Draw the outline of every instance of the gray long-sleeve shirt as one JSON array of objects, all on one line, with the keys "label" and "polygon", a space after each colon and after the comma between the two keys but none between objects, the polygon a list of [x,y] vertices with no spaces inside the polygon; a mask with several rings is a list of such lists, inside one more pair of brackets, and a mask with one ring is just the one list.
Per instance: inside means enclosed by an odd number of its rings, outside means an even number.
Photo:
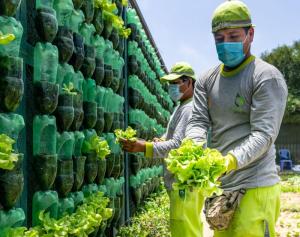
[{"label": "gray long-sleeve shirt", "polygon": [[277,174],[275,161],[276,153],[274,143],[279,131],[285,109],[287,96],[287,89],[285,81],[281,73],[273,66],[257,58],[253,58],[241,71],[234,75],[223,75],[221,72],[221,66],[215,67],[203,75],[197,82],[195,87],[193,111],[192,117],[186,129],[186,136],[198,141],[205,141],[209,125],[212,128],[211,147],[220,150],[224,156],[229,152],[237,158],[237,170],[231,172],[221,178],[222,184],[222,188],[226,190],[236,190],[242,188],[251,188],[274,185],[279,182],[279,178]]},{"label": "gray long-sleeve shirt", "polygon": [[[154,142],[153,147],[153,158],[163,158],[167,157],[170,150],[178,148],[181,144],[181,143],[184,138],[185,134],[185,130],[192,113],[192,99],[184,102],[176,107],[170,119],[166,132],[164,136],[165,141],[159,142]],[[164,177],[165,187],[169,190],[171,190],[174,179],[173,175],[167,170],[164,165]]]}]

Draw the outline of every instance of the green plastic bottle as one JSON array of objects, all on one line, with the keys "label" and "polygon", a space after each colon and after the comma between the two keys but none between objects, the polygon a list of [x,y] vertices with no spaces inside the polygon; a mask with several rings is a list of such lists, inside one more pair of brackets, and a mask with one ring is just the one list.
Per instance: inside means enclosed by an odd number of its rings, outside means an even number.
[{"label": "green plastic bottle", "polygon": [[43,7],[53,8],[53,6],[54,0],[36,0],[35,3],[36,10],[37,9]]},{"label": "green plastic bottle", "polygon": [[78,92],[82,93],[83,91],[83,86],[84,78],[83,74],[79,71],[78,72],[74,72],[73,77],[73,81],[74,87]]},{"label": "green plastic bottle", "polygon": [[98,35],[94,35],[96,36],[92,37],[92,44],[96,49],[96,58],[100,58],[102,59],[104,58],[104,54],[106,47],[106,43],[103,37],[102,37]]},{"label": "green plastic bottle", "polygon": [[72,155],[73,153],[75,140],[74,135],[74,133],[70,132],[65,132],[61,133],[57,133],[57,154],[60,159],[67,160],[72,159]]},{"label": "green plastic bottle", "polygon": [[84,185],[82,189],[82,191],[84,195],[84,197],[87,197],[93,194],[94,193],[98,192],[98,188],[97,184],[87,184],[89,185]]},{"label": "green plastic bottle", "polygon": [[4,113],[0,113],[0,134],[5,134],[9,136],[11,138],[15,140],[15,146],[14,148],[17,152],[17,147],[16,145],[19,135],[21,131],[25,126],[24,120],[22,116],[20,115],[11,113],[11,114]]},{"label": "green plastic bottle", "polygon": [[40,81],[44,80],[49,82],[52,83],[56,83],[57,72],[58,68],[58,51],[57,47],[49,43],[46,43],[46,44],[38,42],[35,46],[34,51],[34,81]]},{"label": "green plastic bottle", "polygon": [[85,18],[83,12],[81,10],[77,10],[73,9],[70,17],[70,21],[69,21],[68,25],[71,30],[76,33],[79,33],[79,29],[80,29],[83,23]]},{"label": "green plastic bottle", "polygon": [[58,213],[57,217],[58,219],[62,217],[67,214],[70,215],[74,212],[75,208],[75,206],[73,198],[70,197],[68,198],[69,197],[65,198],[59,199],[58,206]]},{"label": "green plastic bottle", "polygon": [[54,0],[54,2],[53,6],[56,12],[58,24],[60,26],[65,26],[70,27],[70,19],[74,8],[72,0],[63,0],[65,1],[58,0]]},{"label": "green plastic bottle", "polygon": [[74,203],[74,206],[75,208],[79,205],[83,204],[84,199],[84,195],[82,191],[77,191],[79,192],[75,192],[69,193],[68,197],[72,198]]},{"label": "green plastic bottle", "polygon": [[33,122],[33,155],[37,155],[41,154],[52,155],[56,154],[56,120],[54,116],[41,115],[39,116],[35,116]]},{"label": "green plastic bottle", "polygon": [[3,230],[4,228],[11,227],[18,227],[22,225],[26,218],[23,209],[19,208],[13,208],[7,211],[1,210],[0,213],[0,230]]},{"label": "green plastic bottle", "polygon": [[94,33],[95,35],[96,30],[93,24],[84,23],[80,26],[79,33],[84,37],[85,41],[85,44],[89,45],[93,45],[93,41],[92,41]]},{"label": "green plastic bottle", "polygon": [[58,196],[56,192],[54,191],[48,191],[44,192],[40,191],[35,193],[33,197],[32,210],[32,225],[35,226],[40,224],[41,222],[39,218],[40,212],[44,211],[45,212],[49,212],[50,216],[51,217],[56,219],[58,215]]},{"label": "green plastic bottle", "polygon": [[82,150],[82,145],[85,138],[84,133],[79,131],[75,131],[74,134],[74,146],[73,155],[76,157],[78,157],[82,155],[81,148]]},{"label": "green plastic bottle", "polygon": [[13,17],[4,17],[0,16],[0,29],[3,35],[9,34],[13,34],[16,38],[8,44],[4,45],[0,45],[0,56],[11,56],[18,57],[20,49],[21,41],[23,33],[23,28],[20,22],[18,21]]},{"label": "green plastic bottle", "polygon": [[88,79],[83,82],[83,101],[91,102],[95,102],[96,96],[96,84],[95,80],[91,79]]}]

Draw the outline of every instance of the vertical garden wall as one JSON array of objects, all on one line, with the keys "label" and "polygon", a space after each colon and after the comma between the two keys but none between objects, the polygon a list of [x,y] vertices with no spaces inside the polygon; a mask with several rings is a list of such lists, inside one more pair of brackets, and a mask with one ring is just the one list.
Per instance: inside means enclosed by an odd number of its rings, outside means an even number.
[{"label": "vertical garden wall", "polygon": [[[159,79],[165,72],[147,30],[134,9],[123,0],[63,0],[26,0],[12,1],[0,1],[0,177],[0,236],[9,236],[8,232],[21,226],[40,228],[45,220],[44,215],[55,220],[67,219],[80,209],[100,191],[109,199],[107,206],[113,210],[111,215],[105,219],[104,214],[98,225],[94,223],[93,229],[86,230],[92,236],[114,236],[121,224],[126,223],[147,196],[158,189],[162,172],[162,161],[158,159],[147,159],[141,154],[124,154],[115,140],[114,130],[130,126],[137,130],[139,137],[150,140],[164,133],[173,105],[164,87],[160,84]],[[97,143],[106,140],[111,152],[106,158],[101,157],[97,151]]]},{"label": "vertical garden wall", "polygon": [[19,1],[1,1],[0,6],[0,70],[0,159],[0,213],[0,231],[9,226],[20,226],[25,220],[26,216],[23,208],[19,207],[18,203],[24,189],[24,175],[22,167],[25,162],[24,149],[21,149],[19,138],[25,126],[24,118],[24,114],[22,114],[20,106],[23,100],[24,90],[24,80],[23,76],[24,68],[23,59],[20,55],[21,40],[23,36],[24,30],[22,24],[15,16],[19,5]]}]

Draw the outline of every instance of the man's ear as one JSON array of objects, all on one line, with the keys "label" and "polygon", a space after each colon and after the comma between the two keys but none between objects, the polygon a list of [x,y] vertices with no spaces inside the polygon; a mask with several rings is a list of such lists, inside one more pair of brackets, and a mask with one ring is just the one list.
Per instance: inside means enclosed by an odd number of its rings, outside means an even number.
[{"label": "man's ear", "polygon": [[255,33],[254,27],[250,27],[249,31],[250,41],[252,44],[254,37],[254,31]]},{"label": "man's ear", "polygon": [[193,79],[191,78],[189,78],[189,87],[193,87]]}]

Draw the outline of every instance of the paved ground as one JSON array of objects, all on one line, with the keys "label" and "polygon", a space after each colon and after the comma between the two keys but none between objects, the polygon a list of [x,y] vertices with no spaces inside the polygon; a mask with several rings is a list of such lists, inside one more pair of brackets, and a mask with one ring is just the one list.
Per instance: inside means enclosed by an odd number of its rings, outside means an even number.
[{"label": "paved ground", "polygon": [[300,193],[282,193],[281,198],[281,214],[277,223],[276,229],[277,235],[279,237],[300,237]]}]

